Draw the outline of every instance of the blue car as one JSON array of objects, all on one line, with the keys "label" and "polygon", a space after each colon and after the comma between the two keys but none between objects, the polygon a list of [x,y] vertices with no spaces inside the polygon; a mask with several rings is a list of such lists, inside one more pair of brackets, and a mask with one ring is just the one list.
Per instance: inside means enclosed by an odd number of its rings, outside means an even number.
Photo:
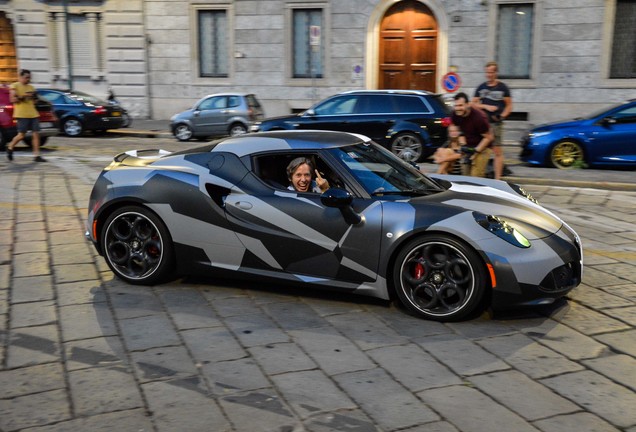
[{"label": "blue car", "polygon": [[565,169],[587,166],[609,166],[636,167],[636,98],[595,113],[584,118],[579,118],[571,121],[551,123],[538,126],[532,129],[522,140],[521,160],[532,165],[549,166]]}]

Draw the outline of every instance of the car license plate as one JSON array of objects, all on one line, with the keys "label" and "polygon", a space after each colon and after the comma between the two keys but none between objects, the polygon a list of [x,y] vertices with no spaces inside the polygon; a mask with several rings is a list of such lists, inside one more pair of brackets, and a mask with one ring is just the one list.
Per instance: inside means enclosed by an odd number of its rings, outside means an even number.
[{"label": "car license plate", "polygon": [[41,122],[40,125],[41,128],[53,128],[54,126],[55,125],[51,122]]},{"label": "car license plate", "polygon": [[121,112],[115,111],[114,113],[113,111],[113,116],[117,117],[120,116],[121,116]]}]

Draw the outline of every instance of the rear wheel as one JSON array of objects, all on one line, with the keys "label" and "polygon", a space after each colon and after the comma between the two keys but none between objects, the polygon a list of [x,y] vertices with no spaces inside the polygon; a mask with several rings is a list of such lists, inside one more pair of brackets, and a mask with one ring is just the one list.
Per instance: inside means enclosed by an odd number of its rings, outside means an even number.
[{"label": "rear wheel", "polygon": [[69,118],[63,121],[62,130],[67,136],[71,137],[75,137],[80,136],[83,132],[83,126],[81,122],[76,118]]},{"label": "rear wheel", "polygon": [[174,255],[171,237],[163,222],[153,213],[143,207],[133,206],[128,206],[117,210],[107,218],[101,238],[101,242],[107,264],[118,277],[129,283],[151,285],[165,281],[168,277],[173,267]]},{"label": "rear wheel", "polygon": [[243,124],[239,123],[235,123],[233,124],[232,124],[229,130],[229,134],[230,136],[234,136],[241,135],[247,133],[247,129]]},{"label": "rear wheel", "polygon": [[175,126],[173,132],[174,136],[180,141],[187,141],[191,139],[193,135],[193,132],[191,127],[186,124],[182,123]]},{"label": "rear wheel", "polygon": [[398,254],[393,268],[393,281],[396,292],[403,305],[412,313],[421,317],[437,321],[454,321],[466,318],[475,312],[482,304],[485,292],[486,277],[484,267],[478,255],[471,249],[453,238],[443,235],[429,235],[409,241]]},{"label": "rear wheel", "polygon": [[580,168],[582,163],[584,162],[584,153],[582,147],[577,142],[571,141],[561,141],[554,145],[550,152],[550,164],[554,167],[562,169]]},{"label": "rear wheel", "polygon": [[391,151],[402,159],[408,162],[417,162],[422,158],[423,152],[423,144],[421,138],[415,134],[410,132],[405,132],[397,135],[391,142]]}]

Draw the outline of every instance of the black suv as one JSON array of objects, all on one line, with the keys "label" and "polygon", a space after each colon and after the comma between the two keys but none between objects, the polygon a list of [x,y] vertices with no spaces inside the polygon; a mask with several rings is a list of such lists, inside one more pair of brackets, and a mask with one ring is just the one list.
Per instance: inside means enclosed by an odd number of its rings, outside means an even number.
[{"label": "black suv", "polygon": [[440,146],[446,142],[451,110],[444,102],[440,95],[422,91],[394,90],[365,90],[339,93],[316,104],[309,109],[297,115],[268,119],[252,125],[252,131],[265,131],[289,129],[314,129],[342,131],[363,134],[389,149],[404,160],[416,162],[428,157]]}]

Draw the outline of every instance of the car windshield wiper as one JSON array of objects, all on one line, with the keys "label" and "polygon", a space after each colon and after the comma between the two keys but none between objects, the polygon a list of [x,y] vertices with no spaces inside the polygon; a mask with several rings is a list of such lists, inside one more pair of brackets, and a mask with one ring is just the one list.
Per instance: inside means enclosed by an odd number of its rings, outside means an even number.
[{"label": "car windshield wiper", "polygon": [[417,189],[408,189],[404,190],[393,190],[389,191],[377,190],[371,193],[372,196],[393,195],[427,195],[438,192],[440,192],[436,190],[426,189],[427,190]]}]

